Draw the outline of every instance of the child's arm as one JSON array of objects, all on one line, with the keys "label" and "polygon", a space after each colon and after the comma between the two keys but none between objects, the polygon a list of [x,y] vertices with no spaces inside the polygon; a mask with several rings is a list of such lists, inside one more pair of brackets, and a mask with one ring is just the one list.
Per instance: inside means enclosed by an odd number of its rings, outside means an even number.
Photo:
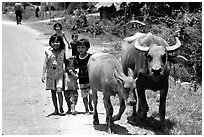
[{"label": "child's arm", "polygon": [[71,47],[68,41],[65,36],[65,33],[64,32],[62,33],[63,37],[67,43],[68,45],[68,49],[71,49]]},{"label": "child's arm", "polygon": [[73,73],[75,72],[71,69],[70,68],[69,73],[76,79],[78,79],[78,74],[77,73]]},{"label": "child's arm", "polygon": [[42,76],[41,81],[44,83],[46,79],[46,74],[47,66],[47,62],[48,58],[46,54],[43,66]]}]

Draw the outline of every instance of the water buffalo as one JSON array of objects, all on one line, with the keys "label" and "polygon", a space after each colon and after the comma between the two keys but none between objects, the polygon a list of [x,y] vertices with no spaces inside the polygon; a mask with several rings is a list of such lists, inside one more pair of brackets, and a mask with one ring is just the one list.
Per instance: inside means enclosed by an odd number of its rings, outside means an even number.
[{"label": "water buffalo", "polygon": [[[93,101],[94,105],[93,124],[96,124],[95,125],[99,124],[97,108],[97,102],[98,104],[97,97],[97,91],[99,91],[103,92],[103,100],[106,112],[106,119],[108,130],[109,133],[113,133],[112,125],[114,121],[119,120],[125,109],[125,100],[129,97],[129,93],[136,87],[136,81],[132,78],[133,76],[133,71],[129,70],[127,74],[129,74],[128,76],[124,75],[122,68],[122,66],[117,59],[113,55],[106,53],[94,53],[90,58],[88,63],[88,67],[89,77],[91,88],[93,92]],[[113,117],[112,118],[113,112],[113,108],[110,99],[111,96],[115,96],[117,94],[119,98],[120,108],[118,114]]]},{"label": "water buffalo", "polygon": [[[121,60],[123,69],[126,75],[130,67],[134,72],[134,78],[137,78],[136,85],[138,100],[138,109],[136,114],[136,105],[133,106],[133,112],[132,117],[136,116],[140,119],[144,119],[147,117],[147,113],[149,109],[146,99],[145,92],[146,88],[152,90],[155,92],[159,90],[160,92],[160,99],[159,110],[160,116],[161,128],[166,129],[165,117],[166,107],[166,100],[168,89],[168,81],[170,70],[169,62],[173,63],[184,62],[187,60],[182,56],[172,56],[168,53],[172,53],[179,49],[181,43],[176,36],[176,44],[170,47],[165,40],[158,36],[156,36],[151,33],[144,34],[138,32],[132,36],[125,38],[122,42]],[[136,98],[136,93],[134,93],[134,97]]]}]

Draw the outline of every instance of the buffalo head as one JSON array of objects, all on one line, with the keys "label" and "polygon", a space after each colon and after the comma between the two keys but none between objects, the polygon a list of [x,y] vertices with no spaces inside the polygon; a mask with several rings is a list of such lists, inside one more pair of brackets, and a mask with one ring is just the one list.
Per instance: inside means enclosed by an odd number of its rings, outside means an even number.
[{"label": "buffalo head", "polygon": [[116,88],[118,89],[116,89],[119,93],[120,95],[123,99],[127,100],[129,96],[129,93],[136,88],[136,79],[133,79],[133,70],[129,69],[128,72],[128,76],[125,76],[123,73],[121,76],[120,72],[119,74],[116,68],[114,73],[115,74],[113,74],[118,86]]},{"label": "buffalo head", "polygon": [[172,46],[169,46],[165,40],[160,37],[152,35],[153,34],[149,33],[148,34],[140,36],[140,37],[136,39],[135,44],[135,48],[143,52],[145,52],[146,62],[148,69],[148,73],[152,80],[156,82],[161,79],[161,77],[167,74],[168,68],[167,66],[169,61],[173,63],[177,63],[179,61],[186,61],[186,59],[184,57],[180,56],[171,56],[167,53],[171,53],[174,52],[180,48],[181,44],[180,40],[176,37],[176,44]]}]

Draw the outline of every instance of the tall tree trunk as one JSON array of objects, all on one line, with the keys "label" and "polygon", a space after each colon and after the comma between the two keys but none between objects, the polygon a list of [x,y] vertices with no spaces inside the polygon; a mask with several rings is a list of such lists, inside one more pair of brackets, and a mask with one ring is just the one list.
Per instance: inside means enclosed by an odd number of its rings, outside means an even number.
[{"label": "tall tree trunk", "polygon": [[50,22],[51,20],[51,2],[48,2],[48,6],[49,14]]}]

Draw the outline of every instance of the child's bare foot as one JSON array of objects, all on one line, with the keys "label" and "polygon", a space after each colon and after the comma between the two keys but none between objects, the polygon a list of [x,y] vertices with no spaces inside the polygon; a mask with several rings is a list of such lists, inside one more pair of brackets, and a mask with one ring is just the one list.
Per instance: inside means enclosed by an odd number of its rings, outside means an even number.
[{"label": "child's bare foot", "polygon": [[85,114],[88,114],[89,112],[88,108],[85,110]]},{"label": "child's bare foot", "polygon": [[72,104],[71,107],[71,112],[73,115],[77,114],[77,111],[75,109],[75,104]]},{"label": "child's bare foot", "polygon": [[72,113],[74,115],[78,114],[76,113],[78,112],[74,110]]},{"label": "child's bare foot", "polygon": [[67,114],[71,114],[71,110],[69,110],[65,113]]},{"label": "child's bare foot", "polygon": [[51,114],[54,115],[58,115],[60,113],[58,112],[60,111],[56,110]]},{"label": "child's bare foot", "polygon": [[63,108],[60,108],[60,113],[64,113],[64,112]]}]

